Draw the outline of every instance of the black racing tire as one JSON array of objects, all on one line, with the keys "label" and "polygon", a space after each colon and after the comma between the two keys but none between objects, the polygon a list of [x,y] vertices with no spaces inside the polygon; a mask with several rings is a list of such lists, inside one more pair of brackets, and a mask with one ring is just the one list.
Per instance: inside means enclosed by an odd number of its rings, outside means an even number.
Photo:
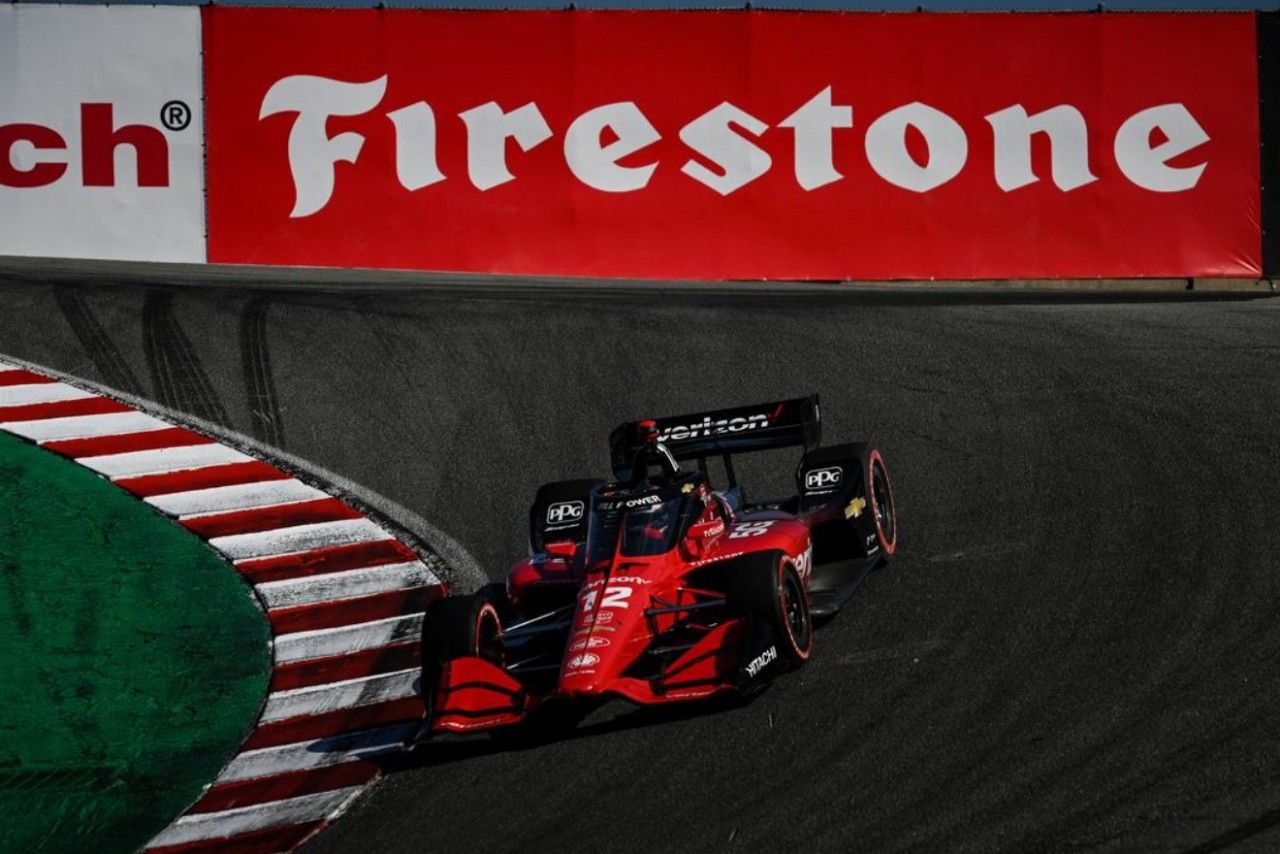
[{"label": "black racing tire", "polygon": [[[449,597],[432,603],[424,619],[422,642],[422,694],[429,715],[433,707],[434,691],[438,683],[445,663],[456,658],[474,656],[502,665],[501,627],[506,621],[502,612],[510,607],[504,583],[489,583],[470,596]],[[563,703],[551,708],[538,708],[525,720],[517,724],[487,731],[490,736],[506,747],[515,748],[538,745],[565,737],[574,729],[589,709],[578,704]]]},{"label": "black racing tire", "polygon": [[475,656],[483,658],[501,666],[503,655],[501,636],[501,622],[497,608],[484,594],[449,597],[432,602],[425,613],[421,639],[421,692],[429,715],[433,707],[434,693],[446,663],[457,658]]},{"label": "black racing tire", "polygon": [[735,568],[727,599],[731,611],[746,616],[765,620],[773,629],[784,657],[793,666],[799,666],[809,659],[812,651],[813,627],[806,589],[791,562],[782,551],[769,551],[747,557]]},{"label": "black racing tire", "polygon": [[887,466],[879,449],[872,445],[864,443],[852,443],[835,449],[851,458],[857,458],[861,465],[862,488],[866,497],[880,555],[886,563],[896,552],[898,547],[897,515]]},{"label": "black racing tire", "polygon": [[476,595],[481,597],[493,604],[498,614],[501,626],[506,626],[515,620],[515,612],[507,592],[506,582],[492,582],[482,586],[476,591]]},{"label": "black racing tire", "polygon": [[878,449],[869,448],[863,459],[866,467],[865,475],[869,502],[881,554],[886,561],[896,553],[899,543],[896,507],[894,501],[892,487],[887,467]]}]

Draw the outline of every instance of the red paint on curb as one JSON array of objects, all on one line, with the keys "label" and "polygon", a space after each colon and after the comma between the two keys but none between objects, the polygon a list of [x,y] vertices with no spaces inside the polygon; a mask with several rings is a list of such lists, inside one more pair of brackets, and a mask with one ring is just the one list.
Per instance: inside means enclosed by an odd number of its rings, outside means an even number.
[{"label": "red paint on curb", "polygon": [[183,428],[172,427],[157,430],[99,437],[51,441],[43,443],[42,447],[73,459],[77,458],[207,444],[215,444],[214,440]]},{"label": "red paint on curb", "polygon": [[132,407],[106,397],[91,397],[82,399],[45,403],[0,407],[0,423],[41,420],[54,418],[136,411]]},{"label": "red paint on curb", "polygon": [[180,524],[205,539],[230,535],[253,533],[309,524],[363,518],[363,514],[335,498],[323,498],[308,501],[214,514],[181,520]]},{"label": "red paint on curb", "polygon": [[354,761],[319,769],[311,769],[263,778],[216,785],[210,788],[205,794],[187,813],[192,814],[214,812],[276,800],[364,784],[377,775],[380,769],[375,763]]},{"label": "red paint on curb", "polygon": [[0,387],[33,384],[50,384],[56,382],[53,378],[20,369],[0,372]]},{"label": "red paint on curb", "polygon": [[146,497],[200,489],[259,482],[290,479],[292,476],[264,462],[254,461],[213,466],[168,474],[147,475],[116,480],[115,484],[140,497]]},{"label": "red paint on curb", "polygon": [[253,585],[275,581],[418,560],[418,554],[395,539],[320,548],[309,552],[274,557],[246,559],[236,563],[236,567]]}]

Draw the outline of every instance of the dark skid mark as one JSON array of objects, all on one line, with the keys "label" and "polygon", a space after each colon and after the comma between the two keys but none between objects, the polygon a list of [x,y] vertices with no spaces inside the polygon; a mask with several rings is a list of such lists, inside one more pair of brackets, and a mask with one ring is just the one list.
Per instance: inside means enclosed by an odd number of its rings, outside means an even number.
[{"label": "dark skid mark", "polygon": [[240,338],[245,390],[255,438],[273,447],[283,447],[284,429],[282,414],[272,372],[266,332],[266,317],[271,301],[263,297],[254,297],[245,305],[240,324]]},{"label": "dark skid mark", "polygon": [[104,385],[137,395],[142,391],[139,381],[110,337],[90,309],[80,290],[75,287],[60,285],[54,287],[52,295],[82,348],[94,364]]},{"label": "dark skid mark", "polygon": [[230,420],[207,375],[201,366],[193,346],[173,315],[171,292],[153,291],[147,295],[143,310],[144,349],[150,371],[155,399],[166,406],[221,425],[230,425]]},{"label": "dark skid mark", "polygon": [[1184,852],[1184,854],[1207,854],[1227,849],[1251,837],[1264,832],[1280,824],[1280,807],[1267,812],[1254,819]]}]

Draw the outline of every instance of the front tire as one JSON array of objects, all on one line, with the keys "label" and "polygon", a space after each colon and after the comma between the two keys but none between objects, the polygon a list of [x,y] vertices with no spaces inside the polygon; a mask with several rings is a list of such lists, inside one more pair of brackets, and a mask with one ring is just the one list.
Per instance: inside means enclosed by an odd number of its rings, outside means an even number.
[{"label": "front tire", "polygon": [[[758,621],[766,626],[784,661],[795,667],[802,665],[812,655],[813,627],[806,589],[790,561],[780,550],[750,556],[735,573],[728,599],[730,608],[746,618],[749,625]],[[768,644],[758,639],[760,632],[752,630],[747,645],[748,656],[767,651]]]},{"label": "front tire", "polygon": [[446,663],[457,658],[475,656],[502,666],[503,656],[500,618],[497,608],[487,595],[479,593],[474,595],[449,597],[432,602],[425,613],[421,642],[421,690],[428,717],[432,714],[435,694]]}]

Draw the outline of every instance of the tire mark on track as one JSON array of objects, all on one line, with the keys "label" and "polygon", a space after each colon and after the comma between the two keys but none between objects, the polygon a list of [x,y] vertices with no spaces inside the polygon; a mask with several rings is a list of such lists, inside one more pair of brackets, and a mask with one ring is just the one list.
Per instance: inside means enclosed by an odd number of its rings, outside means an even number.
[{"label": "tire mark on track", "polygon": [[165,406],[222,425],[229,425],[230,420],[206,373],[201,366],[193,345],[173,315],[172,294],[164,291],[152,291],[147,296],[143,310],[144,348],[156,398]]},{"label": "tire mark on track", "polygon": [[1280,807],[1260,815],[1256,818],[1199,845],[1187,850],[1184,854],[1206,854],[1227,849],[1232,846],[1264,832],[1280,824]]},{"label": "tire mark on track", "polygon": [[82,348],[94,364],[104,383],[108,386],[136,394],[141,391],[141,385],[119,350],[89,307],[81,292],[76,288],[56,285],[53,289],[54,299]]},{"label": "tire mark on track", "polygon": [[266,316],[271,303],[267,298],[255,297],[248,301],[241,316],[240,329],[241,352],[245,387],[254,436],[260,441],[274,447],[283,447],[284,437],[283,417],[273,376],[266,332]]}]

